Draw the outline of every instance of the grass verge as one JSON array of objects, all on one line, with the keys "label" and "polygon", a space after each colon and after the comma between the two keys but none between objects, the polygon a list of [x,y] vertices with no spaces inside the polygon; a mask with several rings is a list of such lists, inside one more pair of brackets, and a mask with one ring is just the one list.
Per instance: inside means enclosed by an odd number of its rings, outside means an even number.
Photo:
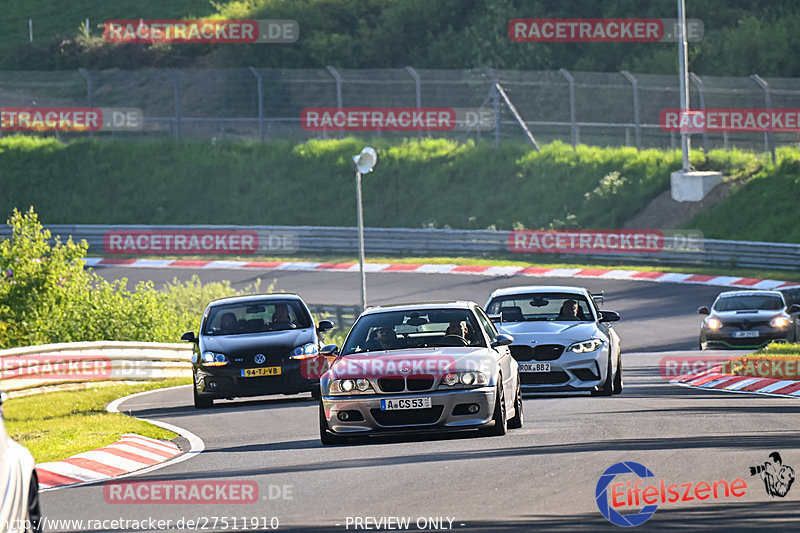
[{"label": "grass verge", "polygon": [[6,430],[12,438],[29,449],[38,463],[60,460],[78,453],[104,446],[119,439],[122,434],[133,433],[157,439],[173,439],[176,434],[145,422],[117,413],[108,413],[105,408],[108,403],[118,398],[134,393],[191,383],[189,378],[125,384],[74,391],[55,392],[10,399],[3,406]]}]

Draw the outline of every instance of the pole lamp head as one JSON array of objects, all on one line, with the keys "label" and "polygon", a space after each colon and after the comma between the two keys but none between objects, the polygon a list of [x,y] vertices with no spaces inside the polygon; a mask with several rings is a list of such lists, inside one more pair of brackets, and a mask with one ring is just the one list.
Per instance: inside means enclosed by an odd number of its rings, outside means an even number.
[{"label": "pole lamp head", "polygon": [[353,157],[354,166],[355,166],[359,173],[365,174],[372,171],[377,161],[377,154],[375,149],[371,147],[365,147],[359,154]]}]

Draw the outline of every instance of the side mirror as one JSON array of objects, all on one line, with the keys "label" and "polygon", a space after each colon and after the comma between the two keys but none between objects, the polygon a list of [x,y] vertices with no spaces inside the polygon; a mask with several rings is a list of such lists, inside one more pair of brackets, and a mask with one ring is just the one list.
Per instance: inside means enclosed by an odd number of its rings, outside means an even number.
[{"label": "side mirror", "polygon": [[181,336],[181,340],[184,341],[188,342],[197,343],[199,339],[198,339],[193,331],[188,331],[190,332],[186,332]]},{"label": "side mirror", "polygon": [[333,344],[329,344],[323,346],[320,350],[320,355],[325,356],[333,356],[338,355],[339,349],[337,345]]},{"label": "side mirror", "polygon": [[790,314],[800,313],[800,304],[793,304],[788,307],[787,312]]},{"label": "side mirror", "polygon": [[503,333],[498,333],[495,337],[491,344],[492,347],[495,348],[499,346],[505,346],[510,344],[514,342],[513,336]]},{"label": "side mirror", "polygon": [[710,313],[710,311],[708,307],[706,306],[701,306],[697,309],[697,313],[703,315],[709,315]]},{"label": "side mirror", "polygon": [[502,323],[502,315],[500,314],[489,314],[488,316],[493,323]]},{"label": "side mirror", "polygon": [[332,330],[335,326],[333,322],[328,320],[322,320],[318,322],[317,331],[319,332],[323,332],[327,331]]},{"label": "side mirror", "polygon": [[619,321],[620,317],[619,313],[612,311],[608,311],[600,310],[600,322],[610,322]]}]

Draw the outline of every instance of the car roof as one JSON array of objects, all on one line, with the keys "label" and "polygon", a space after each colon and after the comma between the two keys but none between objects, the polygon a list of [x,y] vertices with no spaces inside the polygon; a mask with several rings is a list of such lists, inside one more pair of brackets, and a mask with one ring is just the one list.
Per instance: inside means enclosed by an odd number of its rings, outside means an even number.
[{"label": "car roof", "polygon": [[520,294],[544,293],[555,292],[586,295],[590,293],[585,287],[565,286],[516,286],[514,287],[508,287],[495,290],[490,296],[490,299],[495,297]]},{"label": "car roof", "polygon": [[361,315],[392,311],[415,311],[431,309],[470,309],[474,306],[479,305],[471,301],[428,301],[430,302],[407,303],[376,306],[368,307]]},{"label": "car roof", "polygon": [[737,290],[733,291],[725,291],[719,294],[717,298],[734,297],[732,296],[750,295],[773,296],[783,297],[783,295],[780,291],[774,290]]},{"label": "car roof", "polygon": [[211,301],[208,305],[209,307],[220,304],[226,304],[245,303],[259,301],[285,300],[290,299],[300,300],[302,303],[302,298],[298,295],[290,293],[281,293],[279,294],[259,294],[225,297]]}]

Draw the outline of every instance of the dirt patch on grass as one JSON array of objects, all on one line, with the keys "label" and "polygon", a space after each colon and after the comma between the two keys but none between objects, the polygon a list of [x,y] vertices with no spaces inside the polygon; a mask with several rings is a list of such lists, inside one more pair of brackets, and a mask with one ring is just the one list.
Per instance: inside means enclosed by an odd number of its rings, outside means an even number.
[{"label": "dirt patch on grass", "polygon": [[624,224],[623,229],[671,229],[682,225],[690,220],[696,213],[708,209],[728,196],[738,180],[728,180],[713,188],[704,199],[698,202],[678,202],[672,199],[670,190],[665,191],[654,199],[638,214]]}]

